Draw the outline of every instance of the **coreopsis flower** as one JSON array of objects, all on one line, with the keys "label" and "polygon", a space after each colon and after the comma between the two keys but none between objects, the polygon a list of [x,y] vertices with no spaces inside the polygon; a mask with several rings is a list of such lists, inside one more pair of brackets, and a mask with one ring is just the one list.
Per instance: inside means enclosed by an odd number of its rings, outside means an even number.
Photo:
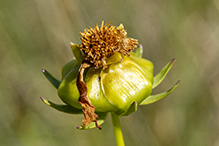
[{"label": "coreopsis flower", "polygon": [[102,22],[100,28],[97,24],[94,28],[85,29],[83,33],[80,33],[82,41],[80,45],[71,43],[71,46],[74,57],[74,59],[67,63],[62,70],[62,77],[61,81],[58,80],[45,70],[42,70],[44,74],[49,80],[58,90],[58,95],[65,104],[66,105],[58,105],[45,99],[41,98],[46,104],[60,111],[68,113],[78,114],[83,113],[84,117],[82,125],[77,128],[82,129],[89,129],[95,127],[101,128],[100,126],[104,121],[107,116],[107,113],[112,112],[120,116],[126,116],[136,111],[138,105],[147,105],[155,102],[170,94],[178,85],[179,81],[168,91],[155,95],[151,95],[152,89],[161,83],[172,66],[175,60],[174,59],[169,63],[154,77],[153,74],[153,63],[148,60],[141,58],[142,52],[142,46],[138,46],[138,40],[127,37],[127,33],[122,24],[118,27]]}]

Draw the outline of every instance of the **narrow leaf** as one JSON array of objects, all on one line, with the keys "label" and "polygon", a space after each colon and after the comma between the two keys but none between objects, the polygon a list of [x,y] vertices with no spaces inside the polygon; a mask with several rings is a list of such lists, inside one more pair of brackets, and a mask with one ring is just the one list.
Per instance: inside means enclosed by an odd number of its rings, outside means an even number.
[{"label": "narrow leaf", "polygon": [[47,105],[54,108],[55,109],[59,111],[71,114],[79,114],[83,113],[81,109],[78,109],[73,107],[69,105],[59,105],[45,99],[41,97],[40,97],[43,102]]},{"label": "narrow leaf", "polygon": [[[98,126],[99,126],[104,123],[106,118],[108,114],[106,111],[106,113],[100,112],[95,113],[98,115],[98,119],[97,122]],[[86,126],[84,125],[78,126],[77,129],[84,130],[95,128],[97,128],[95,127],[99,128],[97,127],[95,122],[91,122],[90,124]]]},{"label": "narrow leaf", "polygon": [[176,60],[177,59],[174,59],[166,65],[154,78],[153,87],[151,88],[154,88],[160,84],[163,80],[171,68],[173,64]]},{"label": "narrow leaf", "polygon": [[172,88],[165,92],[159,94],[153,95],[152,95],[148,97],[139,104],[142,105],[146,105],[151,104],[165,97],[174,91],[179,84],[180,82],[180,80],[178,81],[177,82]]},{"label": "narrow leaf", "polygon": [[45,76],[54,86],[54,87],[58,89],[59,85],[60,85],[60,81],[51,75],[47,70],[43,69],[42,70],[42,71]]}]

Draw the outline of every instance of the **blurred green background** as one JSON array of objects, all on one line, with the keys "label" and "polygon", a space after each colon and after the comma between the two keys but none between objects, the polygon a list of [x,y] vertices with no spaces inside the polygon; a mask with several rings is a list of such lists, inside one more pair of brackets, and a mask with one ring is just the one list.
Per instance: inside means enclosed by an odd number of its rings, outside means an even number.
[{"label": "blurred green background", "polygon": [[61,78],[61,67],[73,58],[69,45],[70,41],[80,44],[80,37],[79,33],[89,26],[93,26],[103,20],[107,23],[111,21],[115,25],[124,24],[129,36],[138,39],[144,48],[144,57],[152,61],[155,66],[155,74],[159,72],[161,68],[173,58],[177,59],[172,69],[162,84],[155,89],[153,93],[162,92],[172,87],[178,79],[182,80],[179,86],[171,95],[160,101],[147,106],[139,107],[138,111],[127,117],[122,117],[121,122],[125,141],[127,146],[219,146],[219,140],[219,25],[219,0],[134,0],[94,0],[90,1],[84,0],[62,0],[58,1],[48,0],[36,0],[30,1],[24,0],[14,1],[0,0],[0,141],[3,146],[58,146],[63,145],[70,146],[110,146],[115,145],[113,130],[110,115],[103,126],[103,130],[94,129],[85,131],[75,129],[82,123],[83,115],[70,115],[59,112],[47,106],[40,100],[40,96],[57,103],[62,103],[58,97],[55,89],[47,80],[41,72],[42,67],[46,69],[58,78]]}]

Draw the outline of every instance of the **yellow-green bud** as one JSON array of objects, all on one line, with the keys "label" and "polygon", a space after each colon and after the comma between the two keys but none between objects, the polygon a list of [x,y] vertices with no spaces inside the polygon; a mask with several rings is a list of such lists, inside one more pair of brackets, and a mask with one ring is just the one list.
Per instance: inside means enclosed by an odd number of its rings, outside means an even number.
[{"label": "yellow-green bud", "polygon": [[[151,94],[153,82],[153,65],[150,61],[137,57],[134,53],[129,56],[125,56],[119,53],[116,53],[106,60],[107,63],[110,62],[105,69],[102,67],[96,70],[95,67],[91,67],[86,70],[84,75],[85,81],[87,85],[88,91],[88,96],[95,107],[97,112],[114,112],[123,111],[127,110],[132,103],[136,101],[138,104]],[[58,94],[61,99],[66,103],[76,108],[81,108],[81,106],[78,102],[79,94],[76,84],[79,66],[75,65],[76,60],[74,60],[63,67],[63,77],[60,85],[58,89]],[[113,59],[116,62],[112,62]]]},{"label": "yellow-green bud", "polygon": [[174,59],[169,63],[153,78],[153,64],[148,60],[141,58],[142,51],[142,47],[137,48],[138,40],[126,37],[128,36],[122,24],[118,27],[108,24],[104,24],[102,21],[101,27],[96,26],[95,28],[85,29],[84,33],[80,33],[82,36],[82,43],[78,45],[72,43],[70,44],[75,58],[62,67],[62,79],[60,81],[53,77],[50,73],[43,69],[42,71],[47,78],[58,90],[58,94],[62,101],[66,103],[66,105],[57,105],[41,97],[44,103],[60,111],[68,113],[77,114],[84,113],[84,119],[79,129],[89,129],[95,127],[101,128],[99,125],[103,123],[106,117],[108,112],[113,112],[120,116],[126,116],[136,111],[137,109],[137,105],[145,105],[153,103],[163,98],[171,93],[179,85],[179,80],[172,88],[165,92],[155,95],[151,95],[152,89],[161,83],[171,68],[176,59]]}]

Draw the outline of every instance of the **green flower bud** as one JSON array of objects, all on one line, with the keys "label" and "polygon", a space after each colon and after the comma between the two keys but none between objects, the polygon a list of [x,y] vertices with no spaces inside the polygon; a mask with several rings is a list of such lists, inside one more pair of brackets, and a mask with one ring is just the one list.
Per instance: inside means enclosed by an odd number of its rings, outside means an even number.
[{"label": "green flower bud", "polygon": [[163,98],[171,93],[178,86],[179,81],[170,89],[168,91],[155,95],[151,95],[152,89],[161,83],[171,68],[176,59],[174,59],[169,63],[154,77],[153,74],[153,63],[148,60],[141,58],[142,50],[142,46],[136,49],[138,42],[136,39],[128,38],[123,26],[116,27],[108,24],[103,25],[103,21],[100,28],[97,26],[95,28],[85,29],[84,33],[80,33],[82,36],[82,41],[81,45],[78,45],[71,43],[71,47],[75,58],[66,64],[62,69],[62,77],[61,81],[58,80],[45,70],[42,70],[47,79],[58,89],[58,94],[62,101],[66,103],[66,105],[57,105],[41,97],[44,103],[58,110],[63,112],[77,114],[84,113],[84,118],[81,126],[77,127],[80,129],[89,129],[95,127],[101,128],[99,125],[103,123],[106,117],[108,112],[113,112],[120,116],[126,116],[136,111],[138,105],[145,105],[153,103]]},{"label": "green flower bud", "polygon": [[[115,60],[117,62],[111,62],[106,69],[103,68],[95,69],[95,67],[91,67],[87,69],[86,73],[84,74],[85,82],[88,88],[88,96],[95,107],[95,111],[100,112],[111,112],[126,111],[132,103],[136,101],[139,104],[147,97],[151,94],[153,82],[153,65],[150,61],[138,57],[133,54],[129,56],[125,56],[119,53],[115,53],[114,55],[109,58],[110,59],[105,61],[108,62],[111,60]],[[58,94],[61,99],[66,103],[76,108],[81,108],[81,105],[78,103],[79,93],[77,89],[76,83],[79,67],[78,65],[74,65],[76,61],[72,61],[63,68],[63,78],[60,85],[58,89]]]}]

